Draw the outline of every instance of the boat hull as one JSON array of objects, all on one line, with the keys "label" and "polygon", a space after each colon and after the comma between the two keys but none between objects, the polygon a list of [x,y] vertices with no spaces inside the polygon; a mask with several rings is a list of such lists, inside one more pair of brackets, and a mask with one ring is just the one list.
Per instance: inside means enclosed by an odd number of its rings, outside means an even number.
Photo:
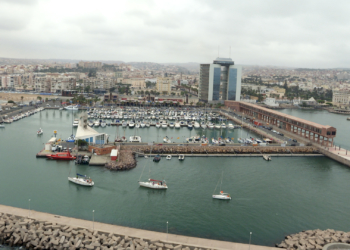
[{"label": "boat hull", "polygon": [[226,195],[212,195],[212,198],[216,199],[225,200],[231,200],[231,197]]},{"label": "boat hull", "polygon": [[139,182],[139,185],[143,187],[154,189],[162,189],[164,190],[168,189],[168,186],[163,184],[163,185],[158,184],[160,183],[154,182]]},{"label": "boat hull", "polygon": [[88,182],[81,178],[72,177],[68,177],[68,179],[69,181],[79,185],[86,186],[90,186],[90,187],[94,185],[94,182],[93,181],[89,182]]}]

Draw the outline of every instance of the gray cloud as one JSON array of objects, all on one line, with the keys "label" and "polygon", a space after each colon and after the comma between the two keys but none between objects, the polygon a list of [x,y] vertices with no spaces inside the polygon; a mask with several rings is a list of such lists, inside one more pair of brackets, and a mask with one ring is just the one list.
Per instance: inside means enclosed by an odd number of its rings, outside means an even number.
[{"label": "gray cloud", "polygon": [[97,60],[151,61],[158,62],[211,62],[218,54],[218,46],[220,46],[220,56],[229,56],[229,49],[231,45],[232,57],[237,64],[253,64],[302,67],[350,67],[348,39],[349,41],[350,2],[343,0],[334,3],[314,0],[304,1],[253,0],[246,2],[235,0],[227,1],[193,0],[172,2],[159,0],[149,1],[136,0],[123,3],[107,0],[100,0],[98,6],[92,1],[78,1],[62,0],[59,5],[55,0],[0,0],[0,34],[2,38],[0,52],[3,56],[10,57],[57,58]]}]

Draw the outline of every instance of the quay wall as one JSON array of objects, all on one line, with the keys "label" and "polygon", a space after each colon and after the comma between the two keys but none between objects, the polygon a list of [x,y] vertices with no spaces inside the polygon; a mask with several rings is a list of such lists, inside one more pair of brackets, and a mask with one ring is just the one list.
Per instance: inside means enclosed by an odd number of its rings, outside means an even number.
[{"label": "quay wall", "polygon": [[276,250],[276,248],[271,247],[214,240],[177,235],[132,228],[67,217],[61,216],[30,210],[0,205],[0,241],[11,246],[23,246],[28,249],[56,249],[69,250],[73,249],[106,250],[130,250],[153,249],[161,250],[165,249],[174,250],[225,249],[244,250],[248,249],[257,250]]}]

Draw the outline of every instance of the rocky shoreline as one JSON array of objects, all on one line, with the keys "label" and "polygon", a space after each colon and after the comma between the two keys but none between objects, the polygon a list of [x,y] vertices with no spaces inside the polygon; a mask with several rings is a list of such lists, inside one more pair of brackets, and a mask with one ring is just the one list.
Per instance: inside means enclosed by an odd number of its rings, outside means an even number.
[{"label": "rocky shoreline", "polygon": [[105,166],[107,169],[114,170],[129,170],[136,167],[136,164],[135,153],[131,152],[133,151],[129,149],[122,149],[120,150],[119,159],[116,161],[111,161],[105,164]]},{"label": "rocky shoreline", "polygon": [[165,249],[174,250],[202,250],[194,246],[175,244],[158,240],[142,239],[113,233],[98,231],[94,231],[84,228],[80,228],[57,224],[45,221],[41,221],[29,218],[0,213],[0,240],[2,244],[6,244],[11,247],[16,246],[22,246],[28,249],[48,249],[71,250],[75,249],[90,250],[136,250],[147,249],[161,250]]},{"label": "rocky shoreline", "polygon": [[276,244],[276,247],[283,248],[290,250],[294,249],[305,250],[321,250],[324,245],[331,243],[350,243],[350,232],[336,231],[332,229],[322,230],[316,229],[318,230],[311,230],[303,231],[299,233],[286,236],[285,240],[280,243],[281,244]]}]

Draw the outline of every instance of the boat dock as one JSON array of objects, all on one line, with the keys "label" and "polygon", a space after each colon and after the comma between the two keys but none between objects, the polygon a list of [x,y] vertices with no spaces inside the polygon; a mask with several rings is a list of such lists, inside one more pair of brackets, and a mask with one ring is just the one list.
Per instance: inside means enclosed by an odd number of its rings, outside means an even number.
[{"label": "boat dock", "polygon": [[[0,205],[0,225],[10,222],[14,225],[20,225],[21,228],[28,227],[32,227],[31,231],[25,229],[26,233],[17,234],[17,226],[9,227],[4,233],[0,233],[0,239],[4,242],[6,237],[6,243],[12,246],[17,246],[21,245],[31,249],[45,249],[45,245],[52,248],[83,249],[100,249],[101,242],[105,242],[102,248],[107,246],[111,249],[126,249],[130,245],[130,249],[172,249],[176,250],[219,249],[252,250],[276,250],[277,248],[272,247],[230,242],[179,235],[163,232],[157,232],[103,223],[51,214],[32,210]],[[31,225],[36,225],[39,230],[35,232]],[[69,240],[74,239],[74,244]],[[6,227],[2,226],[3,230]]]}]

